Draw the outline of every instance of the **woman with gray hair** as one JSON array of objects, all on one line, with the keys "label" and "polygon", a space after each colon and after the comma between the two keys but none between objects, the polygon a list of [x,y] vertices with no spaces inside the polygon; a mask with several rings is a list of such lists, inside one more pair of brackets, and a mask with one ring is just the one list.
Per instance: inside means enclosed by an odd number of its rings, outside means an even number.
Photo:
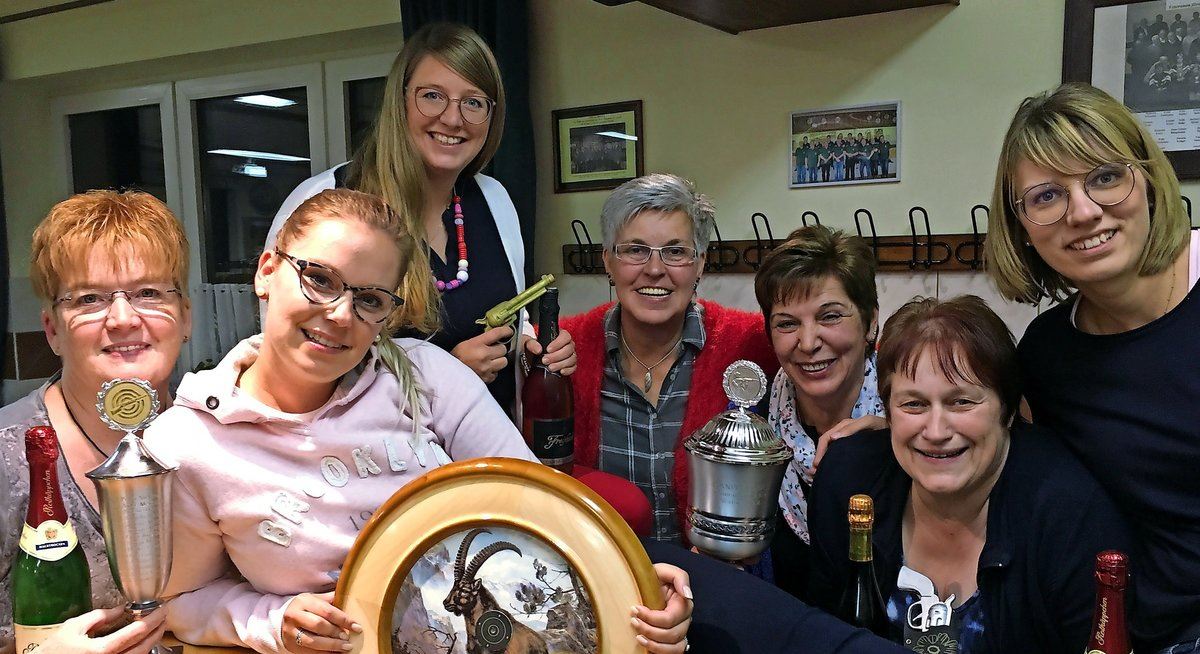
[{"label": "woman with gray hair", "polygon": [[760,316],[696,298],[716,210],[706,196],[696,192],[692,183],[672,174],[652,174],[626,182],[612,193],[602,208],[603,260],[617,300],[562,321],[562,327],[574,336],[579,365],[573,379],[575,418],[575,462],[629,479],[645,493],[653,509],[653,540],[681,542],[688,483],[686,459],[681,448],[683,439],[728,405],[721,384],[723,370],[735,360],[748,359],[758,363],[770,376],[778,366]]}]

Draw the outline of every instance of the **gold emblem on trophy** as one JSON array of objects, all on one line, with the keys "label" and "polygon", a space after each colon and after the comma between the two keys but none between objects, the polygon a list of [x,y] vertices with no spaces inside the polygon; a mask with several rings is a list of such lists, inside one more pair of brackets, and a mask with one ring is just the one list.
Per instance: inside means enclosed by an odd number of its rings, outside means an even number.
[{"label": "gold emblem on trophy", "polygon": [[98,394],[96,407],[105,423],[114,430],[131,433],[143,430],[157,416],[160,405],[156,390],[144,379],[111,379],[103,384]]}]

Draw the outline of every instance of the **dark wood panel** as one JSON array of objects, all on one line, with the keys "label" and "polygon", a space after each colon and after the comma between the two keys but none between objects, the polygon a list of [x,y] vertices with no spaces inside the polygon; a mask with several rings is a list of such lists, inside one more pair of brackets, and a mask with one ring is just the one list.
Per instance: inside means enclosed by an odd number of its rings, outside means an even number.
[{"label": "dark wood panel", "polygon": [[55,373],[61,366],[61,360],[54,353],[47,342],[45,334],[41,331],[31,331],[12,334],[15,339],[15,344],[17,364],[15,373],[19,373],[19,378],[25,380],[46,378]]},{"label": "dark wood panel", "polygon": [[[983,235],[961,234],[935,234],[930,238],[923,234],[918,236],[883,236],[865,239],[875,252],[878,268],[882,271],[970,271],[983,269]],[[711,243],[707,254],[706,273],[755,273],[762,257],[771,247],[766,241],[746,240],[726,240]],[[562,246],[563,270],[569,275],[605,274],[601,257],[603,249],[600,244],[584,245],[566,244]]]},{"label": "dark wood panel", "polygon": [[[958,5],[960,0],[705,0],[640,0],[645,4],[732,34],[744,31],[908,9],[939,5]],[[596,0],[606,5],[621,4],[612,0]]]}]

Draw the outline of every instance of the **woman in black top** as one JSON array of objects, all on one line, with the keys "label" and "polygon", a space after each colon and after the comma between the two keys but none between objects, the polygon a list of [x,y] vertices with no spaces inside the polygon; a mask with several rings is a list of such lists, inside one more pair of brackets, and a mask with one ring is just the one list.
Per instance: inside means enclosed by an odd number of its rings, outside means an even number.
[{"label": "woman in black top", "polygon": [[[1106,549],[1130,550],[1130,539],[1119,512],[1092,477],[1045,431],[1014,420],[1019,400],[1015,345],[1004,323],[978,297],[966,296],[949,301],[917,300],[902,307],[886,324],[878,357],[880,389],[892,430],[857,435],[831,444],[816,480],[809,515],[813,546],[810,588],[815,605],[834,610],[852,574],[847,557],[847,505],[850,495],[866,492],[875,500],[875,567],[895,640],[913,651],[953,651],[959,654],[1060,653],[1083,651],[1088,639],[1094,593],[1092,573],[1095,554]],[[931,617],[949,609],[949,624],[940,624]]]}]

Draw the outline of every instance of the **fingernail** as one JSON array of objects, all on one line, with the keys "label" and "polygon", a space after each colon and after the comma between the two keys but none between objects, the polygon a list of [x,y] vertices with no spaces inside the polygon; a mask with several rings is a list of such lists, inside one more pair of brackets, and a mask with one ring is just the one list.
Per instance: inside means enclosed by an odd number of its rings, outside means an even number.
[{"label": "fingernail", "polygon": [[649,641],[645,636],[638,634],[636,637],[637,642],[644,647],[649,647]]},{"label": "fingernail", "polygon": [[355,633],[362,633],[363,631],[363,627],[358,623],[352,623],[351,628]]},{"label": "fingernail", "polygon": [[353,649],[353,645],[349,643],[346,643],[341,646],[342,651],[350,651]]},{"label": "fingernail", "polygon": [[631,607],[631,616],[637,616],[639,612],[639,607],[635,605]]},{"label": "fingernail", "polygon": [[693,594],[692,589],[688,586],[684,586],[681,591],[684,597],[689,600],[693,600]]}]

